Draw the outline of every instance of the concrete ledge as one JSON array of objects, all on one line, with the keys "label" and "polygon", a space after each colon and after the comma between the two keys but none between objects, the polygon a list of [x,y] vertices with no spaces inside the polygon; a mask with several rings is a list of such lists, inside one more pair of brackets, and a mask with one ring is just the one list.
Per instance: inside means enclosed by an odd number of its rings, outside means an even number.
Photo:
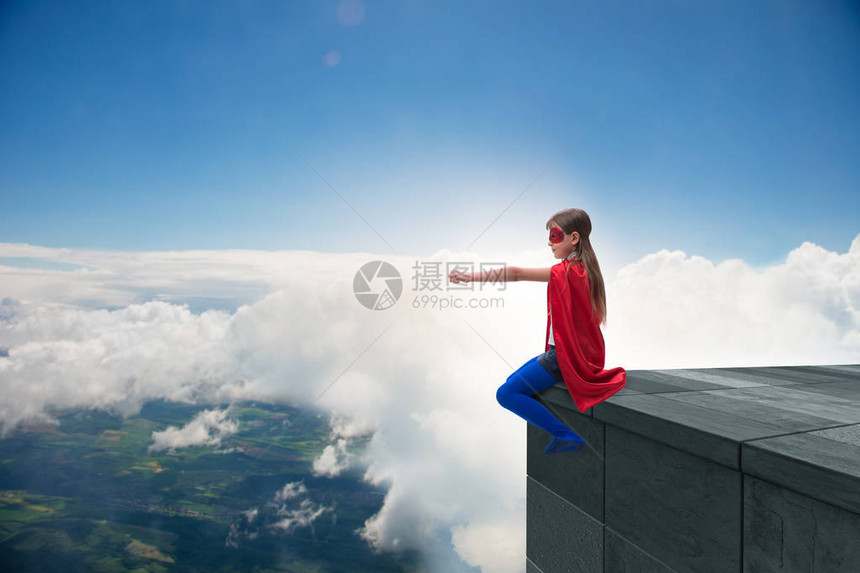
[{"label": "concrete ledge", "polygon": [[[628,371],[628,386],[584,415],[579,413],[562,383],[535,396],[589,442],[589,449],[548,457],[542,453],[552,436],[528,424],[527,444],[528,504],[528,566],[544,573],[559,571],[703,571],[719,573],[750,571],[860,571],[860,435],[860,365]],[[790,546],[772,540],[775,534],[791,536]],[[543,543],[552,530],[559,543]],[[594,542],[595,528],[602,528],[601,543]],[[559,529],[580,528],[565,535]]]}]

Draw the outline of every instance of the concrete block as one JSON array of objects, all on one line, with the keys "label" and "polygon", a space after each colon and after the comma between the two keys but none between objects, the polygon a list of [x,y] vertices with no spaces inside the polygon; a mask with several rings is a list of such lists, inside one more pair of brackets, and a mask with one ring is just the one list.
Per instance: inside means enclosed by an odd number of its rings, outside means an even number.
[{"label": "concrete block", "polygon": [[605,524],[644,551],[677,571],[719,573],[739,572],[741,559],[741,477],[737,471],[619,428],[606,426]]},{"label": "concrete block", "polygon": [[608,527],[605,527],[604,546],[605,572],[627,573],[677,573],[677,572],[626,540]]},{"label": "concrete block", "polygon": [[603,524],[593,518],[533,479],[527,477],[527,558],[532,562],[544,573],[603,573]]},{"label": "concrete block", "polygon": [[849,573],[860,572],[860,516],[750,476],[745,476],[744,487],[744,541],[743,570],[758,573],[812,572]]}]

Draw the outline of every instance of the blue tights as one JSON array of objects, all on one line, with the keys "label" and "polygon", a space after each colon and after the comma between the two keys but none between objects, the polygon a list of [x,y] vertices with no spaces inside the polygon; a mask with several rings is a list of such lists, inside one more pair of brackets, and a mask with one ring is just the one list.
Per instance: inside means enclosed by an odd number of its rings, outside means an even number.
[{"label": "blue tights", "polygon": [[543,405],[531,396],[548,388],[555,385],[557,381],[546,369],[537,362],[537,356],[529,360],[507,378],[506,382],[498,388],[496,398],[500,405],[516,414],[535,426],[544,430],[553,435],[554,439],[547,448],[546,454],[580,448],[586,444],[580,436],[557,418]]}]

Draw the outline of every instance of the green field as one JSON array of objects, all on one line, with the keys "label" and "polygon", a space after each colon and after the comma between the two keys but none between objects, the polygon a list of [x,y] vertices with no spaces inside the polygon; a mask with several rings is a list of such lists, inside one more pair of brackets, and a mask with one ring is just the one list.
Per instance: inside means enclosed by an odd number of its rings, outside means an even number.
[{"label": "green field", "polygon": [[[191,447],[170,452],[148,453],[152,432],[185,425],[204,408],[164,402],[148,403],[138,416],[124,419],[101,411],[85,410],[54,413],[59,425],[24,426],[0,440],[0,562],[4,571],[166,571],[257,571],[261,572],[424,571],[420,554],[376,555],[354,531],[381,507],[384,491],[362,483],[358,469],[335,478],[313,477],[310,462],[330,443],[326,419],[284,406],[242,404],[233,406],[241,427],[238,433],[224,439],[219,447]],[[310,523],[287,530],[274,526],[280,521],[303,510],[302,501],[310,508],[328,508]],[[290,482],[301,482],[308,491],[295,499],[275,501],[275,494]],[[365,447],[359,439],[353,448]]]}]

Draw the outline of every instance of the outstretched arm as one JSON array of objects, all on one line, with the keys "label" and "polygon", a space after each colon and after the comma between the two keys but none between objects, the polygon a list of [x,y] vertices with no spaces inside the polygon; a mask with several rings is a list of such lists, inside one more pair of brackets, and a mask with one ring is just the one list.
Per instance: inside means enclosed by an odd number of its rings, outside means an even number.
[{"label": "outstretched arm", "polygon": [[517,278],[514,280],[522,281],[526,281],[549,282],[551,274],[551,267],[535,268],[526,268],[516,267],[516,274]]},{"label": "outstretched arm", "polygon": [[511,266],[501,267],[503,268],[485,270],[477,272],[465,272],[456,270],[449,273],[449,281],[454,283],[467,282],[477,282],[496,281],[503,282],[530,281],[549,282],[550,278],[550,271],[551,267],[539,268],[526,268]]}]

